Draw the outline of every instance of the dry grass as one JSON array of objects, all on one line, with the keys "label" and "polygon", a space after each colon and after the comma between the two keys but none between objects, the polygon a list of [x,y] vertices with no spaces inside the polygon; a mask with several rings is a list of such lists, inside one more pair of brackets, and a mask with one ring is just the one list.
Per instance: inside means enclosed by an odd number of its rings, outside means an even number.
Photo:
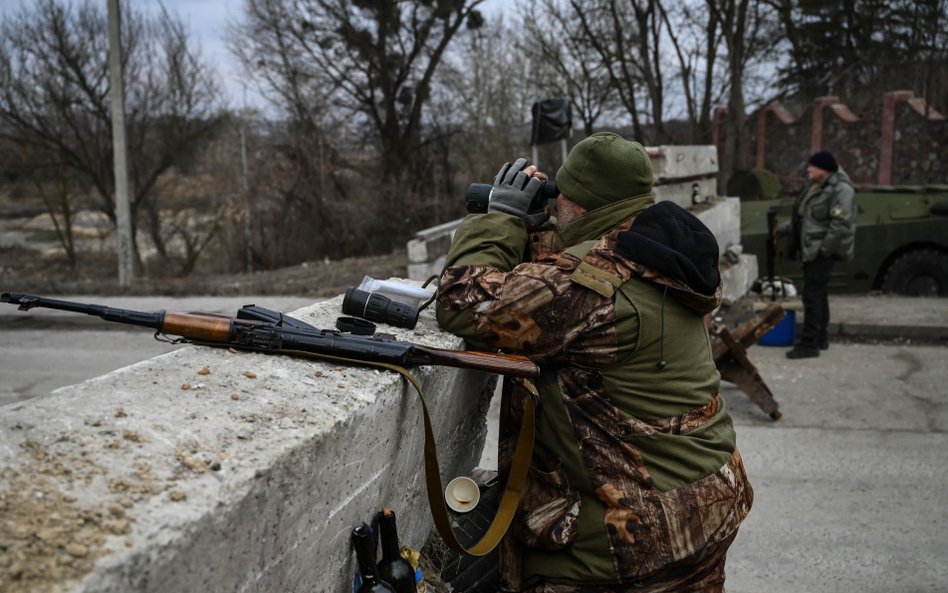
[{"label": "dry grass", "polygon": [[49,294],[116,294],[186,296],[192,295],[227,296],[247,294],[262,295],[297,295],[319,297],[335,296],[344,292],[346,288],[358,285],[364,275],[380,278],[407,277],[407,254],[402,250],[385,255],[350,258],[338,261],[314,261],[280,269],[246,273],[206,275],[194,274],[185,278],[138,278],[130,288],[120,288],[117,278],[117,265],[115,257],[83,253],[77,266],[72,269],[65,257],[43,256],[19,247],[6,248],[0,247],[0,290]]}]

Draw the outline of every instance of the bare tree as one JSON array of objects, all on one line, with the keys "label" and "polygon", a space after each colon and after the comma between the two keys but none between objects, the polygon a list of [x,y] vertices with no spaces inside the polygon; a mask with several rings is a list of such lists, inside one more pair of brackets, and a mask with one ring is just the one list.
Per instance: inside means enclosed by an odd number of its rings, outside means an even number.
[{"label": "bare tree", "polygon": [[529,6],[525,6],[523,12],[528,15],[542,15],[542,18],[524,18],[518,35],[525,58],[530,62],[530,71],[540,90],[549,96],[564,96],[569,98],[575,114],[582,122],[584,135],[592,134],[601,118],[619,107],[618,96],[608,69],[600,55],[583,31],[571,4],[562,0],[532,0]]},{"label": "bare tree", "polygon": [[[429,100],[433,79],[451,41],[466,22],[480,23],[476,7],[484,0],[301,0],[294,2],[283,0],[247,0],[245,20],[236,31],[246,43],[233,44],[244,64],[287,104],[288,110],[302,119],[318,121],[311,107],[322,109],[330,107],[347,112],[357,126],[368,126],[378,143],[381,175],[395,186],[413,179],[414,157],[421,141],[425,107]],[[385,190],[389,197],[396,198],[394,190]]]},{"label": "bare tree", "polygon": [[[5,138],[51,156],[74,175],[78,183],[91,188],[98,199],[98,208],[115,222],[108,67],[108,40],[104,7],[89,0],[73,5],[54,0],[40,0],[30,8],[24,8],[0,23],[0,121]],[[215,130],[218,89],[207,71],[188,45],[183,25],[166,13],[152,19],[128,9],[123,15],[122,61],[124,66],[130,169],[135,193],[131,203],[136,228],[144,225],[161,258],[168,258],[161,221],[161,195],[154,190],[160,177],[176,167],[185,167],[200,143]]]},{"label": "bare tree", "polygon": [[709,18],[702,3],[696,3],[692,0],[685,0],[673,3],[660,4],[659,8],[669,41],[674,49],[679,68],[678,75],[681,81],[681,89],[690,126],[690,142],[694,144],[710,143],[712,132],[712,106],[720,100],[716,79],[718,50],[721,42],[717,19]]},{"label": "bare tree", "polygon": [[[596,51],[609,73],[613,85],[630,116],[634,135],[643,142],[654,143],[666,142],[669,138],[664,126],[665,86],[662,65],[662,20],[659,9],[659,0],[569,0],[586,40]],[[645,123],[650,124],[650,131],[646,132]],[[640,102],[644,102],[647,109],[640,108]]]},{"label": "bare tree", "polygon": [[746,133],[746,101],[745,76],[749,63],[758,58],[772,43],[772,38],[762,34],[768,21],[770,13],[760,0],[705,0],[711,17],[718,24],[727,53],[727,89],[728,93],[727,114],[724,124],[724,150],[720,158],[722,179],[727,179],[736,171],[749,165],[750,143]]},{"label": "bare tree", "polygon": [[0,167],[15,194],[26,190],[40,197],[53,225],[53,229],[71,267],[76,268],[77,258],[73,228],[76,211],[75,197],[83,191],[83,185],[76,180],[73,172],[58,161],[57,155],[23,143],[3,142],[0,145]]},{"label": "bare tree", "polygon": [[[530,142],[530,106],[538,97],[539,90],[534,83],[535,77],[530,74],[537,66],[514,49],[523,33],[518,31],[520,22],[511,22],[502,15],[494,15],[486,20],[482,26],[466,31],[452,50],[437,78],[432,97],[432,120],[444,134],[451,133],[457,148],[458,171],[464,181],[490,181],[501,163],[516,156],[528,154]],[[460,204],[457,194],[454,198]]]}]

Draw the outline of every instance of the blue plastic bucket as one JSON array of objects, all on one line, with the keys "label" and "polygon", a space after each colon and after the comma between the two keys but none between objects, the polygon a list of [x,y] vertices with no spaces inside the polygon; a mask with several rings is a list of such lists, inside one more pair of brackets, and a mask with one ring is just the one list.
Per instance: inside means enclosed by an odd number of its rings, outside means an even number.
[{"label": "blue plastic bucket", "polygon": [[794,344],[796,327],[795,312],[792,310],[787,310],[783,319],[759,339],[758,344],[765,346],[791,346]]}]

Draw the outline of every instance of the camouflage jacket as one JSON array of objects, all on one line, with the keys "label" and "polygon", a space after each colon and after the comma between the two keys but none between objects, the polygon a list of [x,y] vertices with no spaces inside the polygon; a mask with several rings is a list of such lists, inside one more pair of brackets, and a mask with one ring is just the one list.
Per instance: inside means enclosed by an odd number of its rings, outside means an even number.
[{"label": "camouflage jacket", "polygon": [[[670,203],[654,204],[650,195],[615,203],[575,220],[555,236],[529,235],[517,218],[501,213],[468,216],[458,229],[443,272],[438,299],[438,322],[476,347],[526,354],[541,366],[541,398],[535,449],[528,484],[511,537],[505,538],[502,567],[504,590],[515,590],[542,582],[584,585],[633,583],[732,535],[749,509],[752,497],[735,444],[732,422],[717,394],[720,378],[713,361],[704,317],[720,300],[716,242],[708,231],[701,249],[691,250],[690,259],[674,248],[690,235],[693,216]],[[549,251],[554,244],[567,249]]]}]

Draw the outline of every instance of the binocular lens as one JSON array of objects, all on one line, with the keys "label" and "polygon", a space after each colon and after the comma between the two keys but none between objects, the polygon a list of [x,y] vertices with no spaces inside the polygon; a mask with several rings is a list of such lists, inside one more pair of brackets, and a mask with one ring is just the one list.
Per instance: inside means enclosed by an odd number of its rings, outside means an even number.
[{"label": "binocular lens", "polygon": [[[487,213],[492,184],[472,183],[468,186],[465,195],[465,203],[467,212],[472,213]],[[540,188],[529,209],[530,213],[542,210],[546,206],[548,202],[557,198],[559,191],[554,180],[544,180]]]},{"label": "binocular lens", "polygon": [[363,318],[370,321],[389,324],[398,327],[413,329],[418,321],[419,309],[391,299],[381,294],[368,292],[354,288],[348,288],[345,293],[342,306],[343,313]]}]

